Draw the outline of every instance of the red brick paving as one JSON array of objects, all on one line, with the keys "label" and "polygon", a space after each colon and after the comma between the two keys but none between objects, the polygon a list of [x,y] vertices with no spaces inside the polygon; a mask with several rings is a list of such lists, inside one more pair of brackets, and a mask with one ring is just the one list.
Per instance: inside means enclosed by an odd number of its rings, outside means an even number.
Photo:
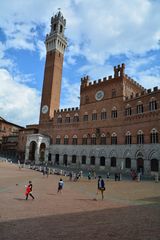
[{"label": "red brick paving", "polygon": [[[97,184],[95,180],[89,181],[81,178],[80,182],[69,182],[67,177],[63,177],[65,183],[63,194],[57,194],[57,183],[60,177],[52,174],[48,177],[43,177],[41,173],[32,170],[26,169],[19,170],[17,166],[6,163],[0,163],[0,240],[7,240],[14,239],[21,240],[29,239],[33,240],[38,239],[84,239],[90,239],[94,238],[99,239],[124,239],[128,240],[133,239],[145,239],[160,240],[160,183],[148,182],[139,182],[126,181],[116,182],[112,181],[106,182],[105,200],[103,202],[99,197],[98,201],[94,201]],[[25,186],[30,179],[33,183],[33,192],[35,200],[29,199],[27,202],[24,198]]]}]

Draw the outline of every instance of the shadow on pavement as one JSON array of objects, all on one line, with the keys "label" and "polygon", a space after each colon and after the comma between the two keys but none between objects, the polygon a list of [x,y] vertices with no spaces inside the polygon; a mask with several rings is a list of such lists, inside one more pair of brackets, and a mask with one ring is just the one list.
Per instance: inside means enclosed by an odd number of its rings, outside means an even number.
[{"label": "shadow on pavement", "polygon": [[152,240],[159,240],[160,232],[159,224],[160,218],[160,205],[146,205],[144,206],[136,206],[113,209],[108,209],[97,211],[70,214],[56,215],[33,218],[26,219],[12,220],[0,223],[0,240],[10,240],[14,239],[19,240],[44,240],[48,239],[71,240],[87,240],[91,239],[102,240],[117,240],[121,239],[126,240]]}]

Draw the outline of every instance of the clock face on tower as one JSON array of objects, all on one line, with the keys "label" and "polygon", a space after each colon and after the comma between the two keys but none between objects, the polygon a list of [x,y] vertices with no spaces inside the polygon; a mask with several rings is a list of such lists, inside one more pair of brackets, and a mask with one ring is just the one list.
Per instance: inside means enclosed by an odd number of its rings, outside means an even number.
[{"label": "clock face on tower", "polygon": [[48,106],[47,105],[43,105],[42,109],[42,113],[45,114],[48,112]]},{"label": "clock face on tower", "polygon": [[95,95],[95,99],[98,101],[102,100],[104,96],[104,92],[101,90],[99,90]]}]

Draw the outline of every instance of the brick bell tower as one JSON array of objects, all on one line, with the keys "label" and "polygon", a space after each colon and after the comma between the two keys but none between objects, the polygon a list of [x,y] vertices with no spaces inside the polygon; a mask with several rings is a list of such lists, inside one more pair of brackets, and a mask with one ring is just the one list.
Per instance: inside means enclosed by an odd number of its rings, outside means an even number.
[{"label": "brick bell tower", "polygon": [[64,35],[65,25],[66,27],[66,21],[62,15],[60,11],[55,15],[55,16],[51,18],[51,28],[50,33],[46,35],[45,46],[46,44],[46,60],[44,73],[44,77],[42,93],[41,105],[40,112],[40,117],[39,121],[41,125],[45,122],[49,121],[54,115],[54,110],[58,110],[59,109],[60,101],[61,83],[62,79],[62,71],[64,55],[64,52],[67,45],[67,41]]}]

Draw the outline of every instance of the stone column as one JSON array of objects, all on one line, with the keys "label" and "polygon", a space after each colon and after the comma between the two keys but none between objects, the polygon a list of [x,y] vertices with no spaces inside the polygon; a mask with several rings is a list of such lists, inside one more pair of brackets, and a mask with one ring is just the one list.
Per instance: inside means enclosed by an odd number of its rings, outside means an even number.
[{"label": "stone column", "polygon": [[135,158],[132,158],[131,161],[131,168],[137,170],[137,162]]},{"label": "stone column", "polygon": [[72,163],[72,158],[69,154],[68,156],[68,160],[67,158],[68,162],[68,165],[71,165]]},{"label": "stone column", "polygon": [[90,156],[86,156],[86,165],[90,165]]},{"label": "stone column", "polygon": [[48,163],[48,158],[49,152],[49,148],[46,148],[45,151],[45,163]]},{"label": "stone column", "polygon": [[110,171],[110,159],[108,158],[105,159],[106,170],[109,171]]},{"label": "stone column", "polygon": [[100,157],[95,157],[95,167],[98,168],[100,167]]},{"label": "stone column", "polygon": [[59,155],[59,165],[63,165],[63,155]]},{"label": "stone column", "polygon": [[25,153],[25,164],[29,159],[29,146],[26,146]]},{"label": "stone column", "polygon": [[38,144],[36,141],[37,144],[35,152],[35,163],[38,164],[39,164],[40,160],[39,162],[39,156],[40,158],[39,153],[40,145],[39,141]]},{"label": "stone column", "polygon": [[150,160],[144,160],[144,174],[148,174],[147,175],[151,173],[151,171]]},{"label": "stone column", "polygon": [[55,163],[55,154],[52,154],[51,152],[51,160],[53,166]]}]

